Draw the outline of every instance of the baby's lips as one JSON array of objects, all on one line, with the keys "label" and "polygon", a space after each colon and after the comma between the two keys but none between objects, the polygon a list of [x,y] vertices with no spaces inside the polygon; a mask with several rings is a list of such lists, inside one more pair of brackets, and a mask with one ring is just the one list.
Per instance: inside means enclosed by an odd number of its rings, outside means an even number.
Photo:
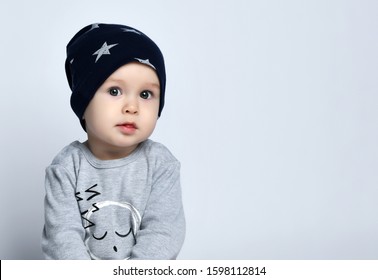
[{"label": "baby's lips", "polygon": [[123,123],[116,126],[124,126],[124,127],[137,129],[137,127],[135,123],[131,122],[125,122],[127,123]]}]

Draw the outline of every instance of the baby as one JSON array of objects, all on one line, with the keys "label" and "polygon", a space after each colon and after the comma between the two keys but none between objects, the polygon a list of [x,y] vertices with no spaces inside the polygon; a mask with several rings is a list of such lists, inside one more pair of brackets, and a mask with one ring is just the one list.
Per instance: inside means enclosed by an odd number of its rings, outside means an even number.
[{"label": "baby", "polygon": [[67,57],[65,66],[68,82],[72,91],[71,106],[87,135],[88,140],[83,143],[76,141],[65,147],[46,169],[45,223],[42,239],[42,247],[44,255],[47,259],[175,259],[181,249],[185,235],[185,221],[181,196],[180,177],[180,164],[165,146],[149,139],[161,114],[164,104],[166,77],[163,55],[156,44],[139,30],[123,25],[99,23],[87,26],[80,30],[67,45]]}]

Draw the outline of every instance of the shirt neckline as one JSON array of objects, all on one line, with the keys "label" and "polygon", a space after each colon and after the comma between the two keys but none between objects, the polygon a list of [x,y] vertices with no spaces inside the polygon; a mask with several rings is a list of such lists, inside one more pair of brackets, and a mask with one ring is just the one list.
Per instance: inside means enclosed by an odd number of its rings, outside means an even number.
[{"label": "shirt neckline", "polygon": [[78,141],[73,142],[73,145],[79,148],[82,152],[87,160],[93,167],[98,168],[113,168],[123,166],[128,164],[136,160],[139,156],[142,150],[143,146],[145,146],[148,140],[141,142],[133,152],[129,155],[123,158],[118,159],[106,160],[101,160],[95,157],[88,147],[85,144]]}]

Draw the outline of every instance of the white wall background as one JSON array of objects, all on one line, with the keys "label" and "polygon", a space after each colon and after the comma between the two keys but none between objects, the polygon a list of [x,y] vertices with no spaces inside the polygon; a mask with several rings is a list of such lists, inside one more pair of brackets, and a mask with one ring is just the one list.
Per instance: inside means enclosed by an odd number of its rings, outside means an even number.
[{"label": "white wall background", "polygon": [[43,222],[44,169],[64,146],[77,139],[84,142],[85,135],[69,105],[70,94],[64,71],[65,47],[69,40],[81,27],[94,22],[123,23],[141,29],[158,43],[166,57],[168,80],[166,106],[152,138],[167,145],[182,163],[182,183],[187,221],[187,239],[180,255],[180,259],[378,259],[378,23],[378,2],[373,0],[263,1],[232,0],[190,1],[88,1],[16,1],[1,1],[0,8],[0,77],[1,81],[0,124],[0,175],[0,259],[41,259],[40,240]]}]

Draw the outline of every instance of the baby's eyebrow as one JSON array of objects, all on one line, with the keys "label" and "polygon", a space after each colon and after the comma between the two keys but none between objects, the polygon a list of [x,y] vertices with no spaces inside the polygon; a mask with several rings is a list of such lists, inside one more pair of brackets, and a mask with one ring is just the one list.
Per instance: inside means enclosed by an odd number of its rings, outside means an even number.
[{"label": "baby's eyebrow", "polygon": [[[110,77],[104,82],[117,83],[127,83],[127,81],[125,81],[125,80],[121,78]],[[160,89],[160,87],[159,83],[153,82],[146,82],[145,85],[148,86],[154,87],[158,89]]]},{"label": "baby's eyebrow", "polygon": [[125,81],[123,79],[113,78],[115,77],[110,77],[104,82],[115,82],[122,83]]},{"label": "baby's eyebrow", "polygon": [[148,86],[154,87],[158,89],[160,89],[160,85],[157,83],[151,82],[153,83],[147,83]]}]

